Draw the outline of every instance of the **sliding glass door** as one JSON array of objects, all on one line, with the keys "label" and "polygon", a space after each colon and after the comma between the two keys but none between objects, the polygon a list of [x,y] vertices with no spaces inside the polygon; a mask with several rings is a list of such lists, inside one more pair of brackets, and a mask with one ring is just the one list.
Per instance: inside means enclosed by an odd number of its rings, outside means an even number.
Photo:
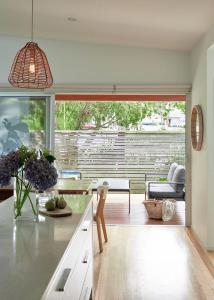
[{"label": "sliding glass door", "polygon": [[50,97],[44,96],[0,96],[0,154],[4,154],[22,145],[38,148],[49,147],[50,127]]}]

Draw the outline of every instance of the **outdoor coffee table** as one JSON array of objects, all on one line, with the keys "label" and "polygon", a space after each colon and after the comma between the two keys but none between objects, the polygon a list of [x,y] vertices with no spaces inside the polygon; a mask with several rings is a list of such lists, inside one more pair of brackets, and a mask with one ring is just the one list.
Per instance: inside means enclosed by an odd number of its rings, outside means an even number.
[{"label": "outdoor coffee table", "polygon": [[129,215],[130,213],[130,180],[128,179],[109,178],[100,178],[96,181],[97,182],[93,184],[92,188],[92,192],[95,191],[97,191],[97,189],[101,184],[102,186],[104,181],[105,181],[109,183],[109,187],[108,191],[111,192],[127,192],[129,195]]},{"label": "outdoor coffee table", "polygon": [[57,184],[53,187],[50,189],[58,191],[59,194],[89,194],[89,193],[91,190],[91,180],[74,180],[70,178],[58,178]]}]

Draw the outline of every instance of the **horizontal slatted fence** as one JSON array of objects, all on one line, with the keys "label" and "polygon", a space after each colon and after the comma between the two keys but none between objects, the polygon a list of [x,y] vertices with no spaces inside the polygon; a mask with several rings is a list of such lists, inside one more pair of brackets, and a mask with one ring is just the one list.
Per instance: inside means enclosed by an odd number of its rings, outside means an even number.
[{"label": "horizontal slatted fence", "polygon": [[131,181],[131,193],[142,193],[144,190],[144,174],[149,172],[162,173],[167,173],[170,163],[175,161],[180,164],[184,164],[185,154],[185,133],[163,133],[139,132],[135,133],[127,132],[118,132],[84,131],[55,131],[55,153],[58,163],[59,169],[79,169],[82,173],[82,177],[91,179],[102,178],[129,178]]}]

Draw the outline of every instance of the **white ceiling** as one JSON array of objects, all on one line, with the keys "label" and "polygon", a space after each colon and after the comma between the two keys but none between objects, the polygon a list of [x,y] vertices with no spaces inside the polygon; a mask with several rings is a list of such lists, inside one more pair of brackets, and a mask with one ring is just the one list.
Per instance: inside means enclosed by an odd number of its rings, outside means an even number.
[{"label": "white ceiling", "polygon": [[[147,47],[168,49],[185,50],[191,50],[204,33],[205,33],[214,22],[214,0],[34,0],[35,4],[35,39],[40,37],[63,40],[72,40],[76,41]],[[0,0],[0,35],[19,36],[30,37],[31,0]],[[74,17],[78,19],[75,23],[67,20],[67,17]]]}]

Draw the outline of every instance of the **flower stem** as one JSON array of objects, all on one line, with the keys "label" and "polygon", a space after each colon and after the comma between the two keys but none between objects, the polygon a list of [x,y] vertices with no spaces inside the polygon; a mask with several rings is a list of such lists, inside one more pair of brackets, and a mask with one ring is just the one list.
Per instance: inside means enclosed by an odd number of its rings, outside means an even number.
[{"label": "flower stem", "polygon": [[22,209],[25,202],[27,200],[29,201],[34,215],[37,215],[36,209],[34,206],[32,201],[30,197],[30,193],[32,189],[32,185],[28,182],[27,184],[24,180],[24,176],[23,171],[22,169],[21,172],[15,176],[16,184],[16,193],[15,212],[15,219],[20,216],[22,215]]}]

